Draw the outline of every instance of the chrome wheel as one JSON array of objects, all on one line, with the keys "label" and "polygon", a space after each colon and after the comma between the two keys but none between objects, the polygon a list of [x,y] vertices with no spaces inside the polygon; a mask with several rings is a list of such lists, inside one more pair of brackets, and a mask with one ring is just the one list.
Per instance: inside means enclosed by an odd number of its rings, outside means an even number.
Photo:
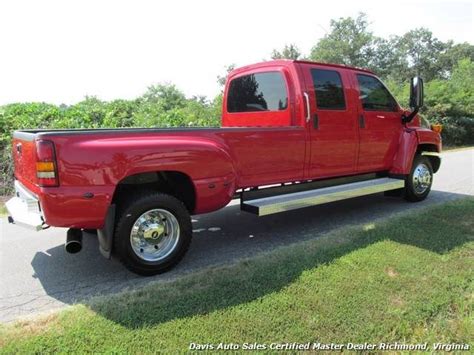
[{"label": "chrome wheel", "polygon": [[430,170],[426,164],[421,163],[416,166],[414,170],[412,179],[413,187],[416,193],[420,195],[427,191],[431,184],[432,176]]},{"label": "chrome wheel", "polygon": [[163,209],[152,209],[142,214],[135,222],[132,227],[130,235],[130,241],[133,251],[140,259],[151,262],[155,262],[165,258],[172,253],[178,243],[180,235],[180,230],[178,221],[174,215],[168,211]]}]

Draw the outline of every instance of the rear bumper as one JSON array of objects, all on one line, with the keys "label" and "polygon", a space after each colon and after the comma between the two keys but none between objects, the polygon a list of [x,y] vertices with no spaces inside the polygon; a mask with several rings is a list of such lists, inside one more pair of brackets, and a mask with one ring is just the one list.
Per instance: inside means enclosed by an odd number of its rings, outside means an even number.
[{"label": "rear bumper", "polygon": [[43,229],[44,223],[44,219],[38,198],[30,191],[23,186],[19,181],[15,181],[15,196],[9,200],[5,204],[9,214],[9,222],[20,225],[37,231]]}]

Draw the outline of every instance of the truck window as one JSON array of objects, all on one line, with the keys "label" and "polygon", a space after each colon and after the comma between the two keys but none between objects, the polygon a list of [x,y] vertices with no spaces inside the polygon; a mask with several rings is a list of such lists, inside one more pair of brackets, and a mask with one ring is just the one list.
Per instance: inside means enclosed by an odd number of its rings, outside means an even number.
[{"label": "truck window", "polygon": [[312,69],[311,72],[316,98],[317,108],[327,110],[345,110],[345,100],[342,82],[340,75],[337,71],[333,70]]},{"label": "truck window", "polygon": [[240,112],[271,111],[282,111],[287,109],[288,105],[288,96],[285,82],[281,72],[265,72],[247,75],[234,79],[230,82],[227,99],[227,111],[231,113]]},{"label": "truck window", "polygon": [[357,74],[358,81],[360,94],[359,98],[360,98],[364,110],[373,111],[388,111],[392,112],[398,110],[398,106],[395,100],[390,93],[380,81],[376,78],[372,76]]}]

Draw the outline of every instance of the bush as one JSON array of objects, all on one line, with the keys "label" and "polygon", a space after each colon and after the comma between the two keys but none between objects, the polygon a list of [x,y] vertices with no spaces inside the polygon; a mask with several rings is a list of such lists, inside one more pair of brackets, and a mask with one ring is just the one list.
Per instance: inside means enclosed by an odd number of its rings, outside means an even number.
[{"label": "bush", "polygon": [[[451,76],[448,80],[433,80],[425,84],[425,105],[421,112],[424,119],[431,123],[439,123],[443,124],[443,130],[442,135],[444,144],[449,146],[470,145],[474,145],[474,63],[469,59],[465,59],[459,61],[455,67]],[[393,80],[388,80],[386,83],[392,93],[403,106],[407,104],[409,96],[409,86],[407,83],[401,84]]]},{"label": "bush", "polygon": [[474,145],[474,117],[444,117],[438,120],[443,126],[442,136],[444,145],[451,146]]},{"label": "bush", "polygon": [[149,88],[145,94],[135,100],[116,100],[109,102],[102,101],[94,97],[86,97],[83,101],[71,106],[62,105],[58,106],[44,103],[15,103],[0,107],[0,153],[2,160],[2,166],[0,172],[0,195],[4,195],[12,192],[13,181],[13,165],[11,159],[11,135],[13,131],[24,129],[34,129],[99,128],[142,127],[210,126],[218,126],[220,122],[221,99],[219,95],[212,103],[201,97],[195,97],[188,100],[175,86],[167,84],[159,84]]},{"label": "bush", "polygon": [[3,149],[1,150],[1,154],[0,159],[2,159],[2,163],[0,171],[0,196],[8,195],[12,192],[13,186],[13,176],[14,170],[13,165],[13,161],[11,157],[11,148],[9,144]]}]

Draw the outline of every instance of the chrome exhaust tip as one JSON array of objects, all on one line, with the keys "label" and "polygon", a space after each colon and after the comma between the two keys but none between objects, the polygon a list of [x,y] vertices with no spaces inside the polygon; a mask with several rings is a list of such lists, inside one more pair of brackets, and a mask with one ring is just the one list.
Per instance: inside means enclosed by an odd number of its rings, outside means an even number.
[{"label": "chrome exhaust tip", "polygon": [[66,240],[65,249],[68,253],[73,254],[80,252],[82,248],[82,231],[79,229],[74,229],[72,228],[67,231],[67,236]]}]

